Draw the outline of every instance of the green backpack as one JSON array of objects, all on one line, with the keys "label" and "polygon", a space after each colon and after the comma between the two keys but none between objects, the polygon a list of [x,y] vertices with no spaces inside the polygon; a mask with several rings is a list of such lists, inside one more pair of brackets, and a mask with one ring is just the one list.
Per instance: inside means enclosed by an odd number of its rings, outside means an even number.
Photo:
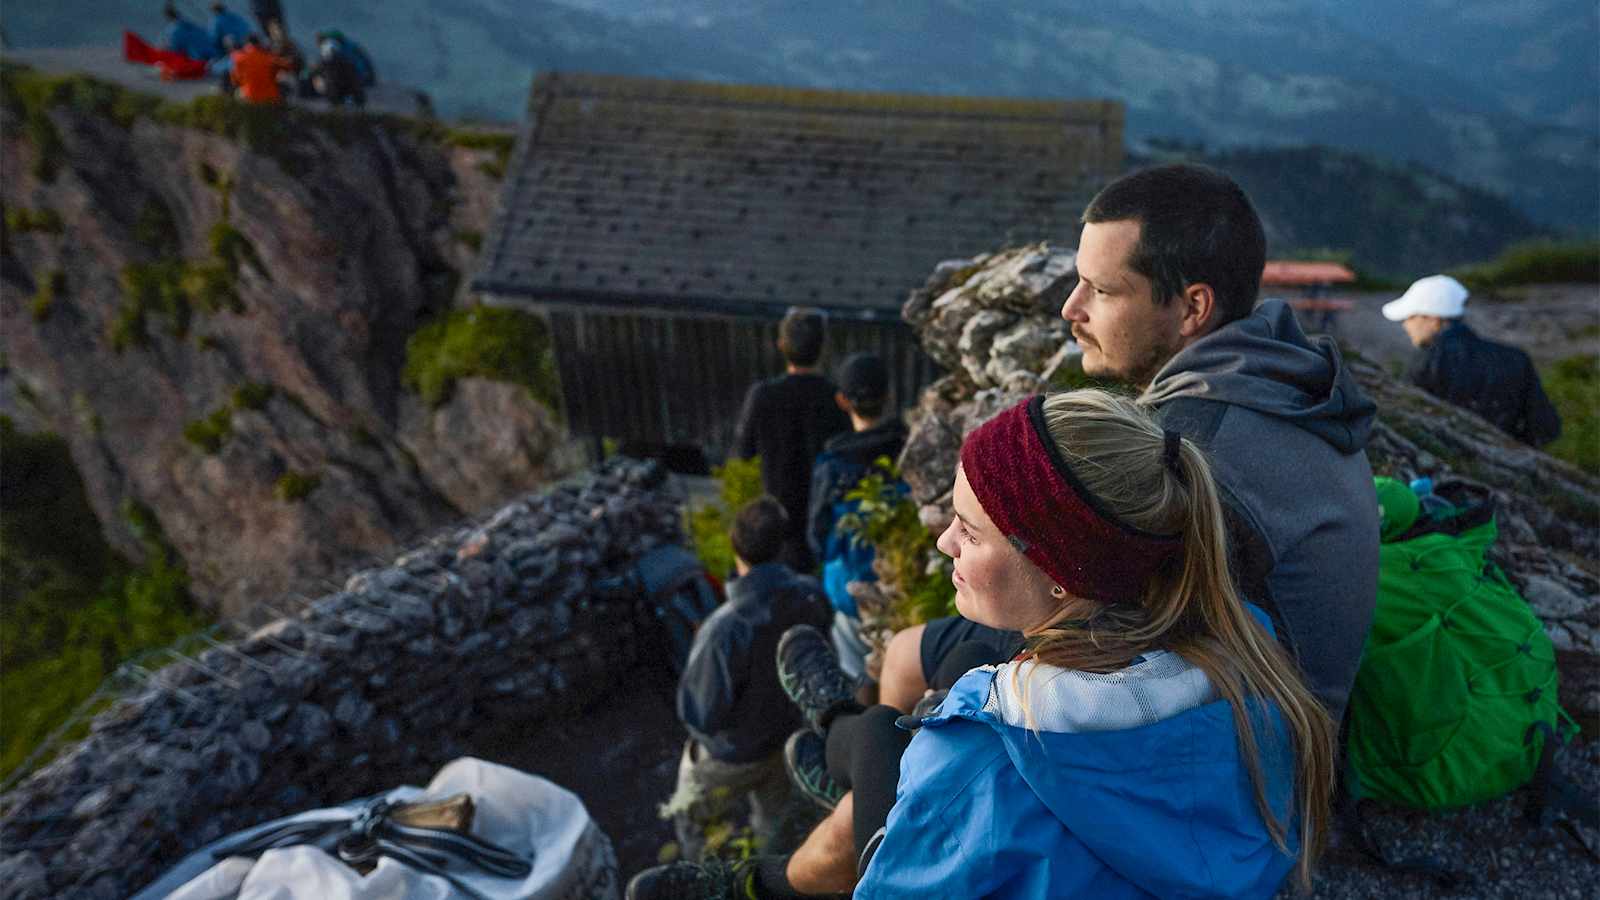
[{"label": "green backpack", "polygon": [[[1418,517],[1415,524],[1385,522],[1376,610],[1349,704],[1347,756],[1351,794],[1416,808],[1456,807],[1498,797],[1530,781],[1540,766],[1546,742],[1560,736],[1562,720],[1577,729],[1558,703],[1554,649],[1542,625],[1499,568],[1485,558],[1498,533],[1489,495],[1457,484],[1440,488],[1452,508]],[[1377,479],[1383,505],[1405,507],[1392,479]],[[1400,514],[1418,515],[1414,499]]]}]

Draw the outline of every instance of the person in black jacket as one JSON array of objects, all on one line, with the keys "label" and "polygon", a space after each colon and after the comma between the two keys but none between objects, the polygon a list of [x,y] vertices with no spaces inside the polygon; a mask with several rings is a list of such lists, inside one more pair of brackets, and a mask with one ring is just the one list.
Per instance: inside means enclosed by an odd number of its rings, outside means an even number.
[{"label": "person in black jacket", "polygon": [[872,568],[874,553],[871,547],[851,542],[851,536],[837,527],[840,519],[856,506],[845,498],[880,459],[897,460],[906,440],[907,429],[889,405],[888,370],[880,356],[870,353],[858,353],[847,358],[838,370],[839,389],[835,398],[838,405],[849,416],[853,431],[831,437],[813,465],[807,533],[809,547],[821,562],[823,587],[835,612],[831,639],[845,673],[858,680],[865,672],[864,658],[869,649],[861,637],[859,611],[846,586],[852,581],[876,581]]},{"label": "person in black jacket", "polygon": [[786,361],[786,373],[753,384],[745,397],[736,432],[733,455],[745,459],[760,456],[763,488],[783,505],[790,521],[781,558],[797,572],[814,572],[817,563],[805,538],[812,464],[829,438],[850,428],[848,416],[836,405],[834,384],[819,371],[818,364],[826,335],[822,311],[808,308],[791,308],[780,323],[777,344]]},{"label": "person in black jacket", "polygon": [[1544,393],[1537,371],[1528,355],[1520,349],[1481,338],[1462,319],[1469,291],[1456,280],[1446,275],[1433,275],[1414,282],[1404,295],[1382,307],[1385,318],[1400,322],[1414,346],[1419,348],[1408,369],[1408,380],[1439,398],[1475,412],[1517,440],[1536,447],[1552,442],[1560,433],[1560,417]]},{"label": "person in black jacket", "polygon": [[676,791],[660,812],[672,820],[685,858],[696,858],[703,846],[706,825],[728,815],[728,804],[744,794],[749,796],[752,828],[765,838],[774,827],[790,789],[782,759],[782,745],[788,735],[803,725],[803,718],[779,685],[775,662],[776,645],[785,630],[800,623],[823,627],[829,618],[819,582],[810,576],[798,575],[777,558],[789,529],[785,511],[775,498],[766,495],[745,505],[736,516],[730,535],[739,576],[726,585],[727,600],[702,623],[696,634],[677,691],[677,712],[689,733],[679,767]]}]

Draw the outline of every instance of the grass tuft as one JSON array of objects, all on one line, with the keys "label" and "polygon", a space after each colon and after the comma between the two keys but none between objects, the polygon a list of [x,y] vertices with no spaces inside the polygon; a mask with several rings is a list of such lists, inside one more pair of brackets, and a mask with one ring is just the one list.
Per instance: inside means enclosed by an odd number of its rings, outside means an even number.
[{"label": "grass tuft", "polygon": [[302,473],[291,471],[281,476],[277,481],[274,488],[274,492],[277,497],[286,502],[299,502],[311,493],[320,483],[320,476],[313,474]]},{"label": "grass tuft", "polygon": [[542,318],[518,311],[479,306],[454,310],[422,326],[408,340],[402,377],[406,387],[418,393],[429,407],[436,407],[448,400],[455,382],[461,378],[478,377],[524,385],[535,399],[554,411],[558,406],[560,393],[548,328]]}]

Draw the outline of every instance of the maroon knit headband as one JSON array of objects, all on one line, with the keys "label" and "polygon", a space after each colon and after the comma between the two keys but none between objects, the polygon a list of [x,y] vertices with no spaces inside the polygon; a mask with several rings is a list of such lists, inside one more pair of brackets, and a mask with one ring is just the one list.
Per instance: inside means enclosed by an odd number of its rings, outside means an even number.
[{"label": "maroon knit headband", "polygon": [[1181,549],[1181,536],[1152,534],[1118,521],[1075,477],[1048,435],[1043,413],[1043,395],[1036,395],[994,417],[967,436],[960,453],[962,467],[977,500],[1004,536],[1041,570],[1072,595],[1106,603],[1137,601],[1151,573]]}]

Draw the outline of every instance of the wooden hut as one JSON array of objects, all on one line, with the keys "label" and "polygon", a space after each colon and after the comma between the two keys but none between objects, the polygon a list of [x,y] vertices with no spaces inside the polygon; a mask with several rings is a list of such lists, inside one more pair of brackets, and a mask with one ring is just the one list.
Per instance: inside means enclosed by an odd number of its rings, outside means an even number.
[{"label": "wooden hut", "polygon": [[503,186],[500,207],[472,286],[490,303],[537,310],[550,324],[564,396],[564,415],[575,433],[649,444],[689,445],[719,459],[728,446],[747,385],[783,368],[774,344],[776,323],[790,305],[816,306],[829,313],[829,360],[863,348],[880,352],[892,366],[897,401],[907,405],[937,373],[899,317],[899,306],[942,260],[1038,239],[1070,240],[1085,202],[1122,165],[1122,106],[1111,101],[1045,101],[882,94],[700,83],[556,72],[538,76]]}]

